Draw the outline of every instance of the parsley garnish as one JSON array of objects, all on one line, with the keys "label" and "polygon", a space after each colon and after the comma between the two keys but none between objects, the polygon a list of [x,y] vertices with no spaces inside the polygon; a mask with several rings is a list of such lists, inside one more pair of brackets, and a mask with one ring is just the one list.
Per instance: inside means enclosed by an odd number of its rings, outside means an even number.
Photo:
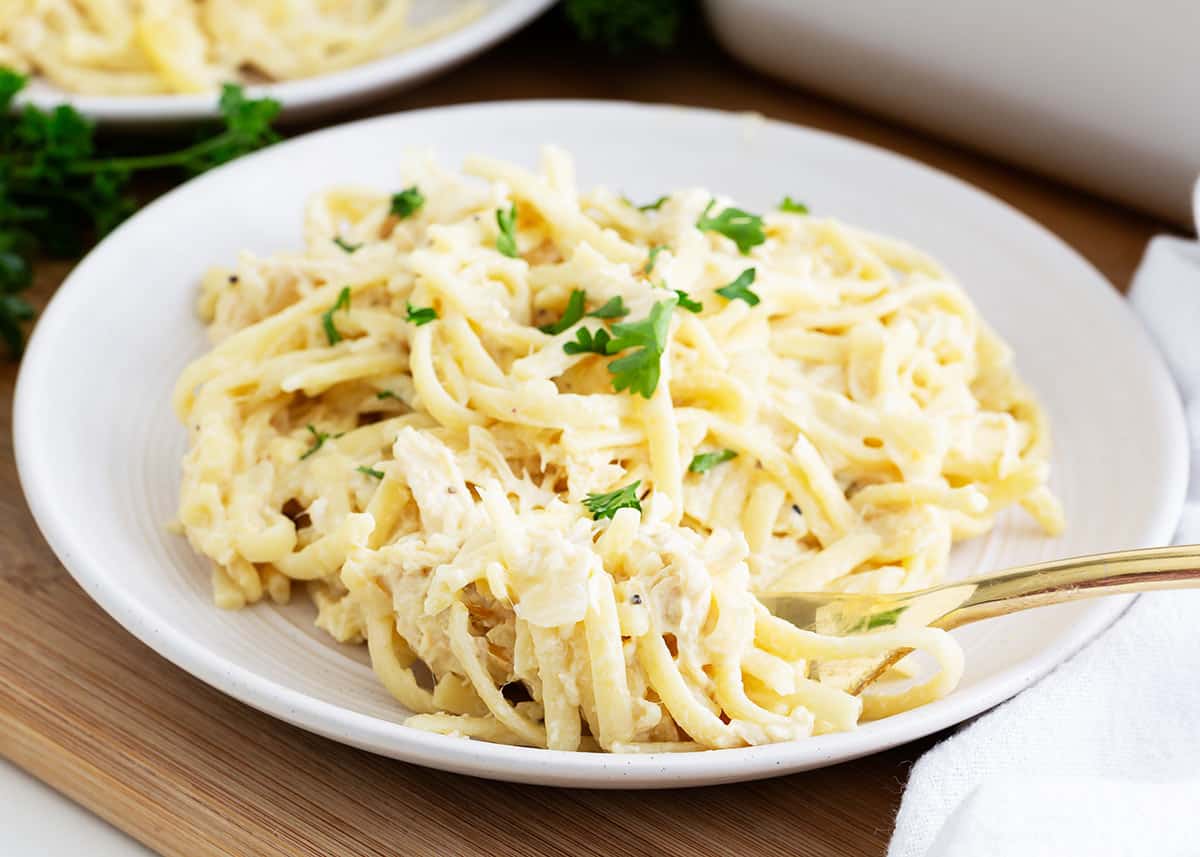
[{"label": "parsley garnish", "polygon": [[425,204],[425,198],[415,185],[393,195],[391,201],[390,212],[401,219],[405,219],[416,213]]},{"label": "parsley garnish", "polygon": [[650,203],[642,205],[637,205],[627,198],[621,197],[627,204],[643,212],[660,209],[663,204],[670,198],[665,194]]},{"label": "parsley garnish", "polygon": [[631,53],[650,47],[661,50],[670,47],[676,42],[680,25],[685,16],[693,13],[692,5],[684,0],[566,0],[562,8],[579,38],[589,42],[599,42],[612,54]]},{"label": "parsley garnish", "polygon": [[346,253],[351,254],[362,247],[363,243],[353,244],[347,242],[339,236],[333,238],[333,242]]},{"label": "parsley garnish", "polygon": [[127,192],[131,175],[141,171],[171,169],[190,176],[280,139],[270,127],[279,112],[279,103],[270,99],[247,100],[239,86],[225,85],[218,100],[223,125],[203,140],[180,150],[118,159],[98,150],[93,123],[66,104],[44,111],[29,104],[16,111],[11,103],[28,82],[25,76],[0,67],[0,333],[12,357],[19,357],[24,345],[24,324],[34,318],[34,309],[22,294],[32,282],[32,261],[40,252],[53,256],[78,256],[93,240],[103,237],[136,209],[137,201]]},{"label": "parsley garnish", "polygon": [[339,293],[337,300],[322,316],[322,322],[329,345],[334,345],[344,339],[333,323],[333,314],[340,310],[348,311],[350,306],[350,287],[344,287]]},{"label": "parsley garnish", "polygon": [[706,472],[715,466],[737,457],[738,453],[730,449],[725,449],[715,452],[703,453],[695,455],[688,466],[689,473],[702,473]]},{"label": "parsley garnish", "polygon": [[847,631],[851,633],[865,631],[896,625],[899,617],[907,608],[906,604],[893,609],[877,613],[863,618]]},{"label": "parsley garnish", "polygon": [[647,399],[655,392],[660,375],[660,361],[667,344],[671,313],[677,301],[674,296],[666,300],[655,303],[646,319],[637,322],[613,324],[613,337],[606,347],[608,354],[615,354],[628,348],[638,348],[632,353],[609,363],[608,370],[613,376],[613,389],[619,392],[626,389]]},{"label": "parsley garnish", "polygon": [[332,437],[340,437],[340,435],[332,435],[328,433],[319,431],[311,424],[305,426],[313,437],[313,445],[306,452],[301,455],[299,460],[304,460],[314,454],[323,446],[324,442]]},{"label": "parsley garnish", "polygon": [[716,289],[716,293],[731,301],[738,299],[742,300],[752,306],[757,305],[761,298],[748,287],[755,282],[756,275],[756,268],[747,268],[736,278],[724,287]]},{"label": "parsley garnish", "polygon": [[589,493],[583,503],[592,514],[594,520],[600,520],[604,518],[613,518],[617,511],[624,508],[633,508],[641,512],[641,505],[636,493],[640,480],[609,493],[599,494]]},{"label": "parsley garnish", "polygon": [[681,290],[674,290],[678,298],[678,306],[693,313],[700,313],[703,309],[703,304],[690,298],[688,294]]},{"label": "parsley garnish", "polygon": [[410,303],[406,301],[406,321],[410,322],[417,326],[421,326],[431,322],[439,318],[436,308],[430,307],[421,308],[415,307]]},{"label": "parsley garnish", "polygon": [[385,473],[379,470],[366,466],[358,466],[355,471],[377,479],[382,479],[385,477]]},{"label": "parsley garnish", "polygon": [[517,217],[517,208],[514,203],[507,212],[501,209],[496,210],[496,219],[500,232],[496,241],[496,249],[502,254],[511,258],[519,258],[519,253],[515,233]]},{"label": "parsley garnish", "polygon": [[542,332],[553,335],[561,334],[581,320],[584,314],[584,309],[586,294],[583,290],[575,289],[570,294],[567,305],[562,315],[557,322],[538,327]]},{"label": "parsley garnish", "polygon": [[384,390],[377,392],[376,397],[379,400],[393,399],[399,401],[404,401],[396,393],[390,390]]},{"label": "parsley garnish", "polygon": [[642,272],[647,275],[651,273],[654,267],[658,254],[667,248],[666,245],[657,245],[649,248],[647,261],[643,267]]},{"label": "parsley garnish", "polygon": [[808,214],[809,210],[808,206],[801,202],[794,200],[789,196],[785,196],[778,206],[780,211],[801,214]]},{"label": "parsley garnish", "polygon": [[599,308],[587,314],[588,316],[602,319],[619,318],[626,316],[629,312],[628,308],[624,305],[622,296],[618,295],[607,302]]},{"label": "parsley garnish", "polygon": [[734,207],[727,208],[714,217],[709,217],[709,212],[717,202],[711,199],[696,223],[697,228],[703,231],[712,231],[723,235],[733,241],[742,255],[748,254],[752,248],[765,242],[766,238],[761,217]]},{"label": "parsley garnish", "polygon": [[564,343],[563,350],[569,355],[574,355],[584,353],[608,354],[607,346],[611,339],[607,330],[601,328],[594,332],[582,326],[576,332],[576,340]]}]

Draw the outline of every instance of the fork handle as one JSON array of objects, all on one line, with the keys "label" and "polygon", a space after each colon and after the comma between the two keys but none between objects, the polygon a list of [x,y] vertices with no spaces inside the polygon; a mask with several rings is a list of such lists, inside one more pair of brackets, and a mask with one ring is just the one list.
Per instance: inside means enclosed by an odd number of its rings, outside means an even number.
[{"label": "fork handle", "polygon": [[931,624],[947,630],[972,622],[1035,607],[1107,595],[1163,589],[1200,587],[1200,545],[1179,545],[1082,556],[1019,567],[1002,574],[948,583],[938,589],[968,588],[961,603]]}]

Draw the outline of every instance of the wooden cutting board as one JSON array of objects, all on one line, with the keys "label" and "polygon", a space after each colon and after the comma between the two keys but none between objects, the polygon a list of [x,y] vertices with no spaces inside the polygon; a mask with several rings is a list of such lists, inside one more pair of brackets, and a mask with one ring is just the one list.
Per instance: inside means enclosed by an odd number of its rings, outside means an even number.
[{"label": "wooden cutting board", "polygon": [[[95,606],[64,571],[38,533],[19,490],[12,454],[11,403],[16,367],[4,364],[0,382],[0,753],[158,851],[182,857],[221,855],[352,857],[411,855],[703,855],[880,855],[884,852],[908,767],[933,738],[837,767],[759,783],[659,792],[570,791],[495,783],[418,768],[345,747],[282,724],[210,689],[144,647]],[[946,169],[1007,199],[1065,237],[1116,283],[1127,283],[1148,237],[1166,226],[765,80],[732,64],[704,38],[693,40],[679,56],[656,60],[614,60],[573,47],[555,22],[544,20],[532,30],[442,80],[373,108],[373,114],[433,104],[513,97],[621,97],[752,110],[875,142]],[[44,301],[67,273],[68,265],[42,264],[34,297]],[[781,191],[802,195],[803,188],[788,187],[781,167]]]}]

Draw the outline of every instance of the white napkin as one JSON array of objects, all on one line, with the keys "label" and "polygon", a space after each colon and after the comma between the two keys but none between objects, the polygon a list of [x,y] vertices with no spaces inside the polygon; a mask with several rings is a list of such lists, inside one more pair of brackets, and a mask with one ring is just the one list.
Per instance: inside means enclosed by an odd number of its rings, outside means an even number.
[{"label": "white napkin", "polygon": [[[1106,633],[1042,681],[932,748],[913,767],[887,857],[1195,857],[1200,854],[1200,590],[1143,594]],[[1129,299],[1163,352],[1181,390],[1188,418],[1192,464],[1188,502],[1176,537],[1179,542],[1200,542],[1200,243],[1159,236],[1151,242],[1134,279]],[[1195,194],[1197,220],[1200,225],[1200,181]]]}]

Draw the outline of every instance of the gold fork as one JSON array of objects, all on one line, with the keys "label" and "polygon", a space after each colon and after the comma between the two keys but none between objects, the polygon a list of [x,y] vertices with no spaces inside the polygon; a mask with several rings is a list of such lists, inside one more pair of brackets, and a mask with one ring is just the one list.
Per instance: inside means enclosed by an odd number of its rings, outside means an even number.
[{"label": "gold fork", "polygon": [[[759,598],[773,614],[805,629],[831,635],[845,636],[892,627],[931,626],[949,630],[965,624],[1027,609],[1094,597],[1133,592],[1200,586],[1200,545],[1181,545],[1090,555],[1021,566],[993,574],[949,582],[918,591],[875,595],[830,592],[808,593],[767,592]],[[857,695],[912,650],[899,648],[866,669],[846,687]]]}]

